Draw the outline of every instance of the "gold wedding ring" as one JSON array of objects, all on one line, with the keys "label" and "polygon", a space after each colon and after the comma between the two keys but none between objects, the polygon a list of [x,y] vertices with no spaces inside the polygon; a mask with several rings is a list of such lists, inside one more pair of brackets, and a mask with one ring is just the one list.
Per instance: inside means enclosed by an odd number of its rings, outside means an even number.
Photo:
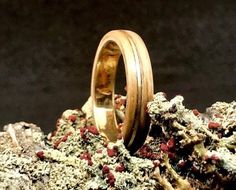
[{"label": "gold wedding ring", "polygon": [[94,61],[91,85],[91,94],[93,105],[93,113],[96,125],[101,134],[109,141],[113,142],[117,140],[118,130],[118,126],[115,111],[114,99],[115,89],[115,81],[118,62],[121,55],[123,56],[126,74],[126,90],[127,88],[125,115],[122,129],[122,136],[127,149],[134,152],[142,145],[146,138],[149,129],[150,121],[146,111],[147,102],[151,101],[153,97],[153,78],[151,65],[149,55],[145,45],[141,38],[136,33],[126,30],[115,30],[107,33],[102,39],[98,47]]}]

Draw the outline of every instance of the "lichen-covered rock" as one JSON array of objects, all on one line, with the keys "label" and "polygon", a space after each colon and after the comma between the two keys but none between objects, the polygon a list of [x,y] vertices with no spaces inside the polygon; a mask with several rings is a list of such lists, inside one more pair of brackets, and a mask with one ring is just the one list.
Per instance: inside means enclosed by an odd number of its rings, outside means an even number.
[{"label": "lichen-covered rock", "polygon": [[18,122],[20,123],[10,124],[3,127],[4,131],[0,133],[0,189],[22,190],[41,189],[45,189],[44,182],[44,177],[39,181],[35,181],[36,178],[41,175],[42,176],[48,171],[44,169],[47,167],[47,163],[38,162],[38,158],[35,153],[35,151],[45,148],[45,137],[43,133],[40,128],[33,124],[22,122]]},{"label": "lichen-covered rock", "polygon": [[160,184],[159,186],[165,189],[229,189],[233,187],[232,185],[236,183],[236,132],[236,102],[226,103],[222,102],[218,102],[212,105],[212,107],[208,108],[206,114],[199,113],[196,109],[192,110],[186,109],[183,104],[183,96],[177,96],[169,101],[164,93],[158,93],[154,96],[154,100],[148,104],[148,112],[151,118],[151,129],[149,137],[143,147],[137,153],[140,157],[152,159],[159,164],[158,172],[156,176]]},{"label": "lichen-covered rock", "polygon": [[[6,146],[0,153],[0,157],[4,158],[0,162],[0,186],[3,189],[10,187],[14,189],[88,189],[155,189],[156,179],[151,177],[154,170],[154,163],[150,160],[131,156],[124,146],[122,138],[115,143],[106,143],[100,135],[93,123],[93,118],[86,119],[86,114],[79,110],[66,110],[58,120],[56,130],[47,136],[47,139],[41,139],[45,146],[34,150],[34,154],[38,158],[34,160],[35,156],[31,157],[22,153],[16,154]],[[12,186],[13,183],[18,185]]]},{"label": "lichen-covered rock", "polygon": [[[163,93],[156,93],[153,101],[148,104],[148,112],[151,119],[151,129],[144,145],[132,156],[125,147],[121,138],[116,143],[107,143],[96,128],[91,110],[91,101],[87,102],[82,111],[78,110],[66,110],[58,120],[55,131],[45,136],[38,126],[22,122],[5,126],[4,131],[0,133],[0,189],[25,189],[34,190],[43,189],[47,190],[72,189],[93,190],[97,189],[124,190],[128,189],[139,190],[164,189],[168,190],[215,189],[232,189],[236,181],[236,106],[236,102],[227,103],[217,102],[207,109],[205,114],[199,113],[196,109],[192,110],[186,109],[183,104],[183,96],[177,96],[169,101]],[[117,117],[122,127],[125,108],[125,97],[117,95],[115,99]]]},{"label": "lichen-covered rock", "polygon": [[43,133],[40,128],[35,125],[31,123],[21,122],[20,122],[13,124],[9,124],[3,127],[3,132],[0,132],[0,151],[4,151],[6,147],[13,152],[19,154],[23,154],[29,156],[34,156],[35,154],[35,150],[45,147],[44,137],[45,139],[45,137]]}]

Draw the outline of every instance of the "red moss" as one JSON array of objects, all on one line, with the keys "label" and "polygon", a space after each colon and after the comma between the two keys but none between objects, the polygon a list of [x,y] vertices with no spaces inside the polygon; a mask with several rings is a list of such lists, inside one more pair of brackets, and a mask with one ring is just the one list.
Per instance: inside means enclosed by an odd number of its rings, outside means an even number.
[{"label": "red moss", "polygon": [[88,126],[87,128],[88,132],[89,132],[95,135],[98,135],[99,133],[96,127],[97,126]]},{"label": "red moss", "polygon": [[200,114],[200,113],[197,109],[193,109],[192,111],[195,116],[201,115]]},{"label": "red moss", "polygon": [[103,142],[104,147],[107,147],[108,146],[108,142],[106,141]]},{"label": "red moss", "polygon": [[69,136],[73,133],[71,131],[67,133],[61,138],[62,143],[63,142],[67,141],[68,137]]},{"label": "red moss", "polygon": [[157,160],[161,157],[156,153],[151,153],[150,157],[148,157],[152,160]]},{"label": "red moss", "polygon": [[208,128],[211,129],[216,129],[220,127],[220,124],[216,122],[209,122],[208,124]]},{"label": "red moss", "polygon": [[115,171],[117,172],[121,172],[125,171],[125,167],[123,163],[120,163],[117,167],[116,165]]},{"label": "red moss", "polygon": [[220,160],[218,156],[216,154],[212,154],[210,158],[215,161],[219,161]]},{"label": "red moss", "polygon": [[108,177],[107,182],[107,184],[108,182],[110,186],[113,187],[114,187],[115,182],[115,178],[113,174],[110,172],[107,174],[107,179]]},{"label": "red moss", "polygon": [[107,153],[109,157],[117,156],[118,152],[118,148],[119,147],[115,146],[111,149],[107,148]]},{"label": "red moss", "polygon": [[168,152],[169,150],[168,146],[164,143],[161,143],[160,148],[163,152]]},{"label": "red moss", "polygon": [[118,153],[119,148],[117,148],[119,147],[115,145],[114,147],[113,145],[113,150]]},{"label": "red moss", "polygon": [[149,146],[145,144],[146,145],[144,145],[140,148],[138,154],[139,152],[139,155],[143,158],[147,158],[152,160],[156,160],[160,158],[160,156],[156,153],[153,152],[153,151]]},{"label": "red moss", "polygon": [[152,149],[147,145],[146,144],[144,145],[140,148],[138,154],[139,152],[139,155],[143,158],[147,158],[152,160],[156,160],[160,158],[158,154],[157,153],[153,153]]},{"label": "red moss", "polygon": [[151,148],[147,145],[146,144],[144,145],[139,149],[139,153],[142,158],[149,158],[152,153],[152,152]]},{"label": "red moss", "polygon": [[174,138],[172,141],[172,137],[167,143],[168,144],[162,143],[161,142],[160,148],[163,152],[167,153],[169,158],[171,159],[175,158],[175,153],[173,152],[174,150],[175,143],[174,142]]},{"label": "red moss", "polygon": [[217,162],[221,160],[220,159],[216,154],[212,154],[211,156],[205,155],[204,160],[207,161]]},{"label": "red moss", "polygon": [[78,130],[80,130],[80,134],[81,138],[85,141],[89,140],[88,139],[86,135],[86,129],[83,127],[82,127]]},{"label": "red moss", "polygon": [[110,171],[109,167],[106,165],[104,165],[102,169],[103,176],[104,174],[108,174]]},{"label": "red moss", "polygon": [[83,127],[82,127],[78,130],[80,130],[80,134],[82,138],[83,138],[83,137],[85,134],[86,129]]},{"label": "red moss", "polygon": [[68,120],[74,123],[75,122],[77,118],[76,115],[70,115],[68,118]]},{"label": "red moss", "polygon": [[66,135],[62,137],[61,142],[63,142],[67,141],[68,137],[67,135]]},{"label": "red moss", "polygon": [[92,160],[88,160],[88,165],[92,166],[93,164]]},{"label": "red moss", "polygon": [[44,157],[44,152],[42,151],[38,151],[36,154],[38,158],[39,156],[40,160],[44,160],[45,156]]},{"label": "red moss", "polygon": [[175,148],[175,141],[173,137],[172,137],[168,140],[167,145],[168,149],[172,149]]},{"label": "red moss", "polygon": [[62,142],[61,139],[57,141],[54,143],[54,149],[57,149],[60,143]]},{"label": "red moss", "polygon": [[54,143],[54,149],[57,149],[60,143],[63,142],[67,141],[68,137],[69,136],[73,133],[71,131],[67,133],[62,137],[62,138]]},{"label": "red moss", "polygon": [[90,166],[94,164],[93,163],[91,159],[91,154],[90,156],[89,152],[84,152],[80,157],[81,160],[85,160],[89,163],[87,164],[90,165]]},{"label": "red moss", "polygon": [[111,149],[107,148],[107,153],[109,157],[111,157],[116,156],[116,153],[112,150],[114,149]]},{"label": "red moss", "polygon": [[91,155],[87,152],[86,152],[82,153],[83,154],[79,157],[82,159],[89,160],[91,160]]},{"label": "red moss", "polygon": [[171,152],[167,152],[168,156],[170,159],[174,159],[175,157],[175,153]]}]

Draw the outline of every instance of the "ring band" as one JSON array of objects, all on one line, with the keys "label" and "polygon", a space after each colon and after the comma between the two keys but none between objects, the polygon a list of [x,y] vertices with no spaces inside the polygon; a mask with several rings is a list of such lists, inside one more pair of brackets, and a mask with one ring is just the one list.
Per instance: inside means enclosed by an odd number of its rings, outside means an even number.
[{"label": "ring band", "polygon": [[122,54],[126,73],[126,86],[127,90],[125,116],[122,131],[122,136],[124,140],[124,143],[131,152],[135,152],[142,145],[146,138],[149,129],[150,121],[146,111],[146,105],[153,97],[153,78],[151,65],[149,55],[145,45],[141,38],[136,33],[125,30],[115,30],[106,34],[102,39],[98,47],[94,61],[91,85],[91,93],[93,108],[93,113],[96,125],[101,134],[106,137],[108,141],[117,141],[118,127],[115,111],[114,95],[116,72],[119,59]]}]

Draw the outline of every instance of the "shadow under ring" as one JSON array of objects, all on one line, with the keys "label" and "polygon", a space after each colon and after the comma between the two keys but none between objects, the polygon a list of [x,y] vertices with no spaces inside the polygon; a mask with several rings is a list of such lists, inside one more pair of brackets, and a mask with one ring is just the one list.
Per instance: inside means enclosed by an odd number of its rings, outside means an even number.
[{"label": "shadow under ring", "polygon": [[123,57],[126,75],[126,90],[127,88],[125,115],[122,128],[121,130],[125,145],[129,151],[134,152],[143,145],[148,133],[150,124],[150,119],[147,114],[146,109],[147,103],[153,99],[153,78],[151,65],[149,55],[143,40],[135,33],[127,30],[115,30],[106,34],[102,39],[98,47],[94,61],[91,85],[91,93],[95,123],[101,135],[105,137],[107,141],[115,142],[117,140],[118,132],[118,126],[116,117],[114,97],[115,93],[115,81],[118,62],[121,54]]}]

